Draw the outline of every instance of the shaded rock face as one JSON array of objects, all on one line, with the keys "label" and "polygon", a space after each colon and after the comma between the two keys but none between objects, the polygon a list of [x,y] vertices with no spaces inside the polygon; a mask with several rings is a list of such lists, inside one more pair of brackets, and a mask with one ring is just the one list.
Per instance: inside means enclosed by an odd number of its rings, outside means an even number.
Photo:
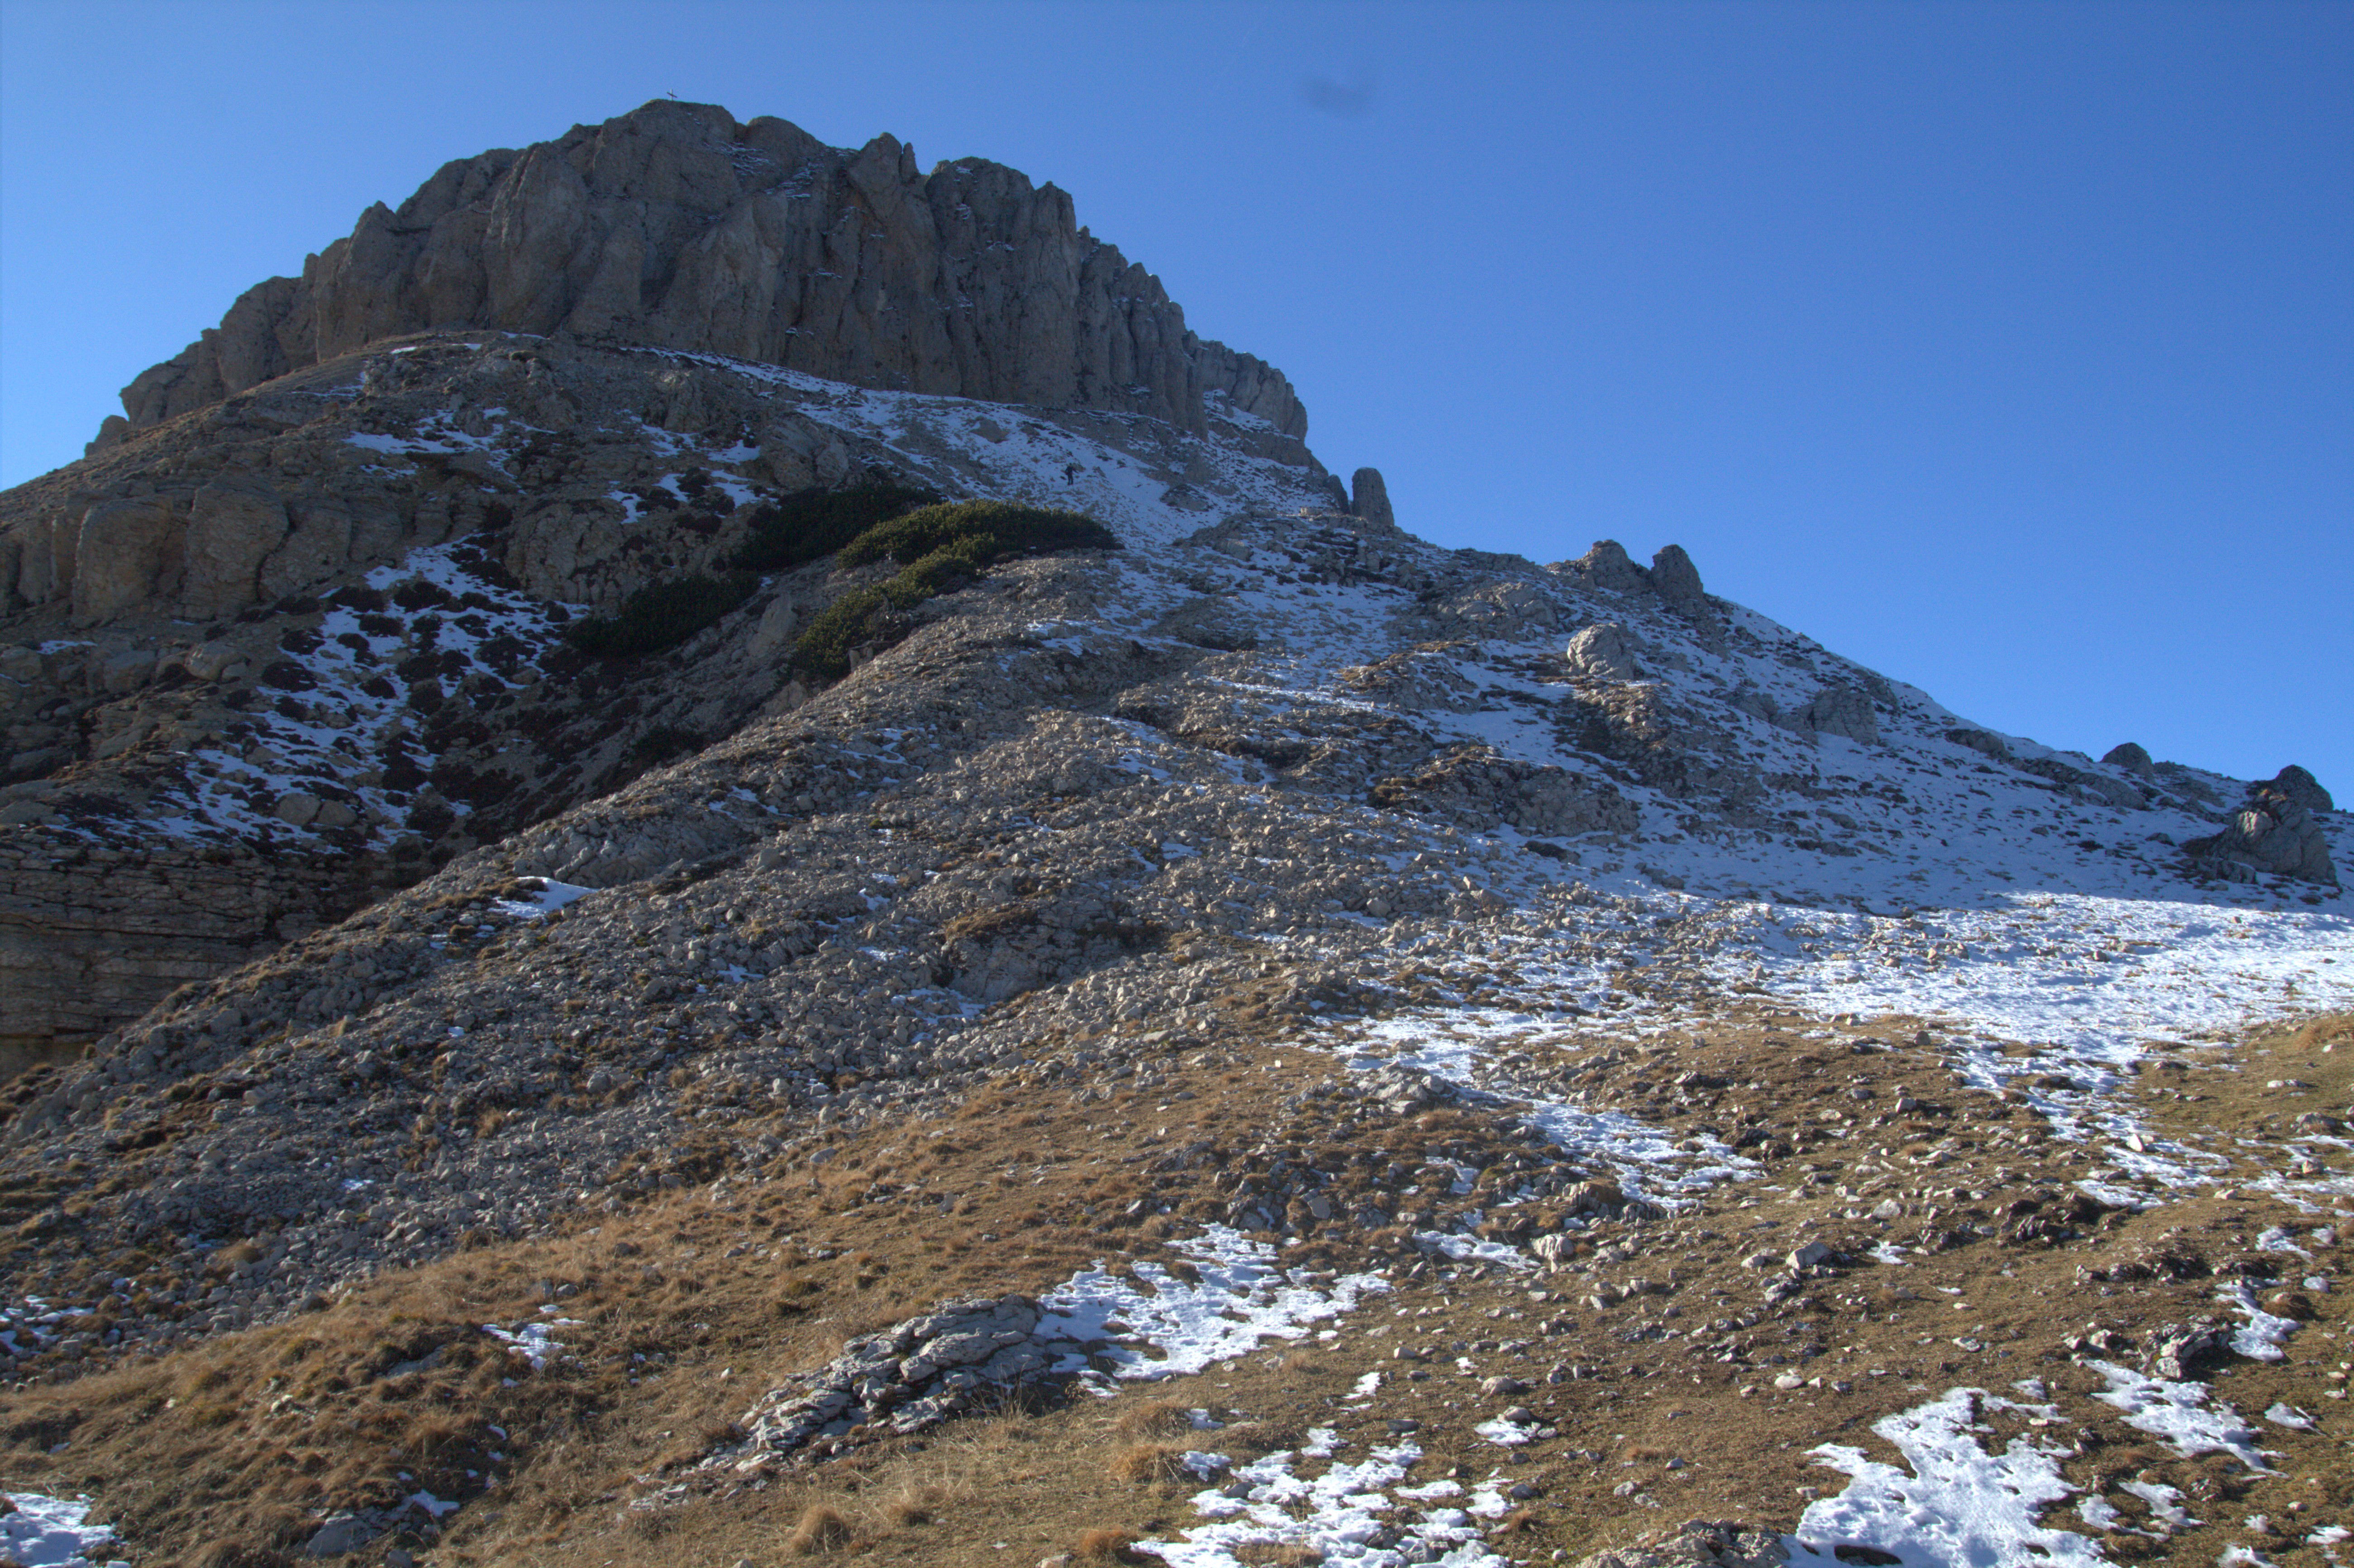
[{"label": "shaded rock face", "polygon": [[1069,196],[996,164],[966,158],[919,174],[912,149],[884,134],[856,152],[827,147],[781,119],[740,123],[718,107],[663,101],[521,151],[495,150],[447,164],[398,207],[370,207],[351,235],[306,260],[301,278],[273,278],[247,291],[195,344],[141,375],[122,394],[128,421],[110,419],[92,449],[298,369],[387,337],[435,329],[483,328],[612,339],[776,365],[854,384],[1053,408],[1097,408],[1153,416],[1199,434],[1213,410],[1248,414],[1297,439],[1307,416],[1283,375],[1261,361],[1194,336],[1156,278],[1076,225]]},{"label": "shaded rock face", "polygon": [[1350,511],[1355,516],[1384,527],[1395,527],[1395,518],[1384,478],[1378,469],[1363,466],[1352,474]]},{"label": "shaded rock face", "polygon": [[2253,874],[2263,873],[2333,886],[2338,880],[2324,830],[2308,803],[2317,796],[2326,810],[2328,797],[2304,769],[2291,766],[2277,779],[2253,787],[2246,804],[2230,816],[2222,832],[2184,845],[2193,865],[2209,874],[2237,881],[2252,880]]},{"label": "shaded rock face", "polygon": [[1703,619],[1712,612],[1699,573],[1688,555],[1680,546],[1669,545],[1655,554],[1649,576],[1650,587],[1670,609],[1689,620]]},{"label": "shaded rock face", "polygon": [[2332,797],[2305,768],[2292,764],[2282,768],[2275,778],[2263,787],[2265,791],[2312,813],[2323,813],[2335,810]]},{"label": "shaded rock face", "polygon": [[347,913],[366,899],[365,885],[318,866],[205,855],[193,846],[54,843],[27,833],[0,834],[0,1047],[88,1039],[143,1011],[164,993],[244,963]]}]

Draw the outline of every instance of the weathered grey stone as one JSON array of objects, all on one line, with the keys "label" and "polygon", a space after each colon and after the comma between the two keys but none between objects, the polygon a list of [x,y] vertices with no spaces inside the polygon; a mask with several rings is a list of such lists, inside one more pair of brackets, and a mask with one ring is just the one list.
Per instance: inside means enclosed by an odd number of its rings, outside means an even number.
[{"label": "weathered grey stone", "polygon": [[120,444],[132,429],[129,422],[122,415],[107,415],[101,421],[98,433],[94,440],[86,445],[85,457],[92,456]]},{"label": "weathered grey stone", "polygon": [[288,523],[284,507],[269,486],[254,481],[227,480],[208,483],[196,492],[187,524],[182,599],[188,615],[207,618],[232,612],[255,602],[260,566],[287,535]]},{"label": "weathered grey stone", "polygon": [[193,679],[208,682],[217,679],[246,662],[242,653],[233,643],[208,641],[189,649],[182,657],[182,666]]},{"label": "weathered grey stone", "polygon": [[1599,1552],[1581,1560],[1575,1568],[1782,1568],[1792,1560],[1781,1536],[1775,1531],[1750,1529],[1736,1523],[1691,1520],[1643,1544]]},{"label": "weathered grey stone", "polygon": [[1632,641],[1617,622],[1603,621],[1585,627],[1569,640],[1564,656],[1572,672],[1591,680],[1628,681],[1640,678],[1640,670],[1634,654]]},{"label": "weathered grey stone", "polygon": [[360,1549],[383,1532],[382,1528],[354,1514],[341,1513],[329,1516],[305,1543],[305,1555],[319,1558],[345,1555]]},{"label": "weathered grey stone", "polygon": [[2137,743],[2125,742],[2114,747],[2101,758],[2103,763],[2120,768],[2143,777],[2150,776],[2154,770],[2154,764],[2149,753]]},{"label": "weathered grey stone", "polygon": [[1686,552],[1679,546],[1670,544],[1655,554],[1649,574],[1649,585],[1670,609],[1688,620],[1702,621],[1712,617],[1712,609],[1703,588],[1700,576]]},{"label": "weathered grey stone", "polygon": [[1804,707],[1790,711],[1784,721],[1792,728],[1808,735],[1834,734],[1862,745],[1877,745],[1881,738],[1875,712],[1870,695],[1856,686],[1840,684],[1823,687]]},{"label": "weathered grey stone", "polygon": [[1287,380],[1260,360],[1194,336],[1155,278],[1077,227],[1069,196],[993,163],[965,158],[920,173],[912,150],[886,134],[854,151],[829,148],[779,119],[739,122],[716,106],[657,101],[619,118],[519,152],[495,151],[447,165],[396,210],[378,204],[292,279],[271,279],[243,294],[217,328],[124,389],[129,430],[143,429],[305,366],[395,334],[459,326],[599,334],[783,366],[861,384],[1055,408],[1102,408],[1151,415],[1201,433],[1212,398],[1299,439],[1307,418]]},{"label": "weathered grey stone", "polygon": [[2009,760],[2010,757],[2009,746],[2002,737],[1986,730],[1974,728],[1954,728],[1945,732],[1944,739],[1998,760]]},{"label": "weathered grey stone", "polygon": [[1376,468],[1361,467],[1352,475],[1350,511],[1359,518],[1385,528],[1396,526],[1395,518],[1383,476]]},{"label": "weathered grey stone", "polygon": [[2332,797],[2305,768],[2292,764],[2283,768],[2275,777],[2262,787],[2264,791],[2312,813],[2325,813],[2335,810]]},{"label": "weathered grey stone", "polygon": [[2300,800],[2266,784],[2253,789],[2248,803],[2232,816],[2221,832],[2183,845],[2194,867],[2237,880],[2249,880],[2245,874],[2236,874],[2233,868],[2335,886],[2338,880],[2329,851],[2327,832]]},{"label": "weathered grey stone", "polygon": [[1644,570],[1633,563],[1622,546],[1615,540],[1596,541],[1585,556],[1571,562],[1560,563],[1554,569],[1576,575],[1590,588],[1623,594],[1640,593],[1649,586]]},{"label": "weathered grey stone", "polygon": [[177,521],[165,503],[150,498],[104,502],[89,509],[80,522],[71,588],[72,611],[84,623],[106,620],[145,603],[155,592],[160,579],[177,546]]},{"label": "weathered grey stone", "polygon": [[314,501],[296,503],[292,509],[292,530],[261,564],[257,580],[261,599],[271,601],[312,588],[328,581],[349,559],[353,532],[352,517],[345,508],[333,503]]},{"label": "weathered grey stone", "polygon": [[1519,639],[1535,632],[1552,631],[1561,624],[1561,615],[1550,599],[1533,584],[1515,577],[1478,582],[1436,604],[1431,613],[1451,631],[1486,638]]}]

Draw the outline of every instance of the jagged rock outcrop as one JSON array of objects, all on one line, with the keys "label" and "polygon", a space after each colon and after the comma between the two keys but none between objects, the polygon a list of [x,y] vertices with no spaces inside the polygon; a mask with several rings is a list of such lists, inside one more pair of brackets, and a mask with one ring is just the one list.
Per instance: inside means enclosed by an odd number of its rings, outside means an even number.
[{"label": "jagged rock outcrop", "polygon": [[[579,611],[612,615],[646,587],[724,572],[778,493],[896,479],[948,494],[1007,493],[1006,478],[934,429],[863,427],[840,382],[780,380],[761,366],[602,344],[468,332],[408,337],[293,372],[0,496],[0,868],[58,862],[60,837],[111,867],[101,879],[11,873],[0,908],[0,1035],[46,1052],[86,1040],[136,1015],[175,987],[260,956],[309,925],[288,915],[339,915],[473,849],[730,734],[766,705],[798,703],[792,644],[836,591],[823,565],[770,574],[722,621],[662,654],[589,659],[564,640]],[[1207,440],[1161,420],[1084,411],[999,410],[970,440],[991,456],[1062,444],[1090,461],[1037,475],[1041,503],[1094,508],[1108,461],[1195,511],[1236,508],[1246,474],[1320,501],[1331,484],[1299,440],[1221,403]],[[1200,644],[1253,640],[1253,620],[1213,595]],[[632,852],[599,842],[548,869],[624,875]],[[1335,559],[1381,566],[1355,532],[1330,528]]]},{"label": "jagged rock outcrop", "polygon": [[1649,585],[1670,609],[1686,620],[1697,622],[1708,620],[1713,612],[1696,567],[1681,546],[1670,544],[1655,554],[1649,575]]},{"label": "jagged rock outcrop", "polygon": [[771,364],[860,385],[1052,408],[1093,408],[1147,414],[1199,433],[1214,403],[1303,437],[1307,416],[1286,378],[1265,362],[1193,335],[1157,279],[1077,225],[1069,196],[997,164],[968,157],[919,173],[913,150],[885,133],[857,151],[831,148],[776,117],[740,123],[718,107],[663,101],[520,151],[498,149],[449,164],[398,207],[370,207],[351,234],[307,260],[300,278],[273,278],[247,291],[195,344],[135,378],[94,448],[370,343],[424,331],[472,327],[618,340]]},{"label": "jagged rock outcrop", "polygon": [[2335,887],[2338,881],[2326,833],[2315,812],[2331,810],[2329,795],[2306,770],[2291,764],[2273,780],[2253,786],[2246,803],[2230,817],[2223,832],[2183,845],[2191,864],[2204,874],[2236,881],[2249,880],[2259,872]]},{"label": "jagged rock outcrop", "polygon": [[1640,669],[1635,657],[1633,643],[1624,627],[1614,621],[1602,621],[1582,628],[1566,644],[1564,659],[1572,673],[1588,679],[1605,681],[1630,681],[1640,677]]},{"label": "jagged rock outcrop", "polygon": [[2274,779],[2262,787],[2264,791],[2316,815],[2335,810],[2333,798],[2307,769],[2291,763],[2283,768]]},{"label": "jagged rock outcrop", "polygon": [[1586,587],[1619,594],[1652,597],[1670,612],[1697,628],[1712,641],[1718,628],[1716,609],[1706,593],[1695,566],[1683,547],[1671,544],[1656,552],[1649,568],[1637,565],[1617,540],[1597,540],[1584,557],[1555,563],[1546,569],[1582,582]]},{"label": "jagged rock outcrop", "polygon": [[1553,570],[1581,578],[1586,587],[1621,594],[1642,593],[1649,586],[1647,574],[1630,559],[1622,545],[1614,540],[1596,541],[1585,556],[1554,565]]},{"label": "jagged rock outcrop", "polygon": [[1361,467],[1352,474],[1350,510],[1352,515],[1384,528],[1395,528],[1395,517],[1384,478],[1379,470],[1372,467]]}]

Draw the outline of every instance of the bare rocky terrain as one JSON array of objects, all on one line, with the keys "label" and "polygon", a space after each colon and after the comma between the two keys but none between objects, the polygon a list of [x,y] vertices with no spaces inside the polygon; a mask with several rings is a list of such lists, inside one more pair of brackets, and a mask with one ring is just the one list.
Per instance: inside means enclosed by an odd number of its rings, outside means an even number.
[{"label": "bare rocky terrain", "polygon": [[[0,1048],[0,1404],[1,1541],[29,1561],[727,1563],[828,1555],[932,1563],[1329,1563],[2340,1561],[2353,1502],[2342,1238],[2354,1217],[2354,937],[2337,877],[2347,818],[2303,768],[2237,781],[2117,746],[2099,759],[1996,731],[1709,590],[1686,553],[1565,540],[1555,564],[1427,546],[1394,517],[1378,472],[1327,473],[1279,373],[1189,333],[1158,285],[1012,170],[820,148],[784,122],[660,103],[538,147],[455,163],[135,383],[86,459],[1,496]],[[950,533],[892,555],[909,514]],[[1107,532],[1015,533],[1071,514]]]}]

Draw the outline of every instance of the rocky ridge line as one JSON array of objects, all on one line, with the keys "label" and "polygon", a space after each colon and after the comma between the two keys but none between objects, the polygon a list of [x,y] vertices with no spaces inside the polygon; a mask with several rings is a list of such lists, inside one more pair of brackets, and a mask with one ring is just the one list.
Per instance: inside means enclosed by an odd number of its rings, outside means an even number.
[{"label": "rocky ridge line", "polygon": [[247,291],[196,343],[133,380],[92,450],[272,379],[387,338],[423,331],[481,328],[636,343],[776,365],[855,384],[1048,408],[1099,408],[1149,415],[1200,434],[1216,403],[1303,437],[1307,415],[1287,380],[1268,364],[1193,334],[1157,279],[1077,225],[1069,196],[984,159],[955,159],[920,175],[912,148],[885,133],[855,151],[828,147],[784,120],[763,116],[741,124],[719,107],[656,100],[626,115],[518,151],[497,149],[446,164],[397,208],[369,207],[351,235],[307,260],[299,278],[274,277]]}]

